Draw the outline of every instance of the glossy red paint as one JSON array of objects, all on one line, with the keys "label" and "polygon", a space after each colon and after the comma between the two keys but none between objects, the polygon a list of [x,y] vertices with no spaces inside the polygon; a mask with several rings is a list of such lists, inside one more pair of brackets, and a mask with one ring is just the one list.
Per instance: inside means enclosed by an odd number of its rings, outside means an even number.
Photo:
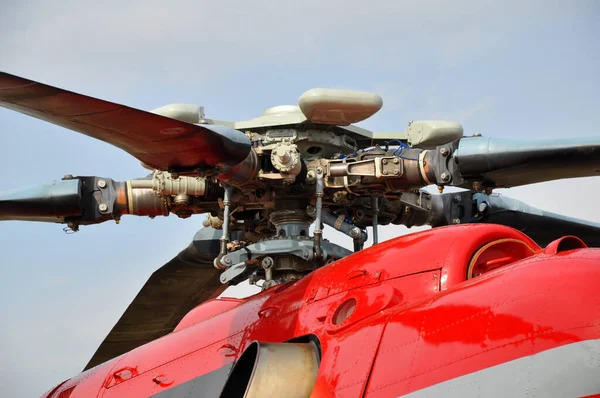
[{"label": "glossy red paint", "polygon": [[[510,228],[493,225],[470,225],[440,228],[397,238],[380,244],[324,267],[296,282],[274,287],[244,300],[220,299],[210,301],[192,310],[173,333],[72,378],[45,396],[53,398],[72,387],[71,397],[145,397],[183,385],[193,379],[229,368],[251,342],[282,342],[308,335],[315,335],[320,342],[322,357],[313,397],[400,396],[465,374],[576,341],[600,338],[600,298],[595,281],[600,280],[600,250],[584,248],[569,250],[542,250],[528,237]],[[511,264],[506,264],[507,248],[486,254],[485,261],[494,266],[494,253],[504,259],[498,268],[467,281],[467,269],[475,253],[487,244],[500,239],[517,240],[529,257],[510,252]]]}]

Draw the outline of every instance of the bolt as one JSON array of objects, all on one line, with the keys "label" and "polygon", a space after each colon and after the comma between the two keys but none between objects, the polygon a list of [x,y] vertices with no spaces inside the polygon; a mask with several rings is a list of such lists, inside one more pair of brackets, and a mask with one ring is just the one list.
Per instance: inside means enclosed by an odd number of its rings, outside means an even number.
[{"label": "bolt", "polygon": [[333,200],[335,203],[339,203],[345,201],[346,197],[346,193],[343,191],[336,191],[333,195]]},{"label": "bolt", "polygon": [[395,157],[393,160],[393,162],[394,164],[398,164],[399,163],[399,159]]},{"label": "bolt", "polygon": [[383,159],[382,162],[383,164],[387,164],[388,162],[388,160],[387,159]]},{"label": "bolt", "polygon": [[479,212],[481,213],[485,213],[488,209],[489,206],[488,206],[487,202],[481,202],[478,207]]},{"label": "bolt", "polygon": [[383,170],[382,173],[383,175],[387,175],[388,173],[388,171],[387,170]]},{"label": "bolt", "polygon": [[453,224],[460,224],[460,220],[461,219],[455,218],[452,220]]},{"label": "bolt", "polygon": [[225,275],[222,275],[220,278],[221,282],[225,283],[227,280]]},{"label": "bolt", "polygon": [[361,230],[357,227],[355,227],[350,230],[350,236],[355,239],[360,237]]},{"label": "bolt", "polygon": [[269,269],[273,264],[273,259],[270,257],[265,257],[261,262],[261,266],[265,269]]},{"label": "bolt", "polygon": [[451,180],[449,179],[451,178],[449,173],[444,172],[444,173],[441,174],[441,178],[443,182],[447,182]]},{"label": "bolt", "polygon": [[393,171],[395,175],[398,175],[399,173],[399,169],[394,169]]},{"label": "bolt", "polygon": [[445,157],[448,156],[450,151],[449,150],[447,147],[442,147],[440,150],[440,154]]},{"label": "bolt", "polygon": [[226,257],[225,256],[224,261],[226,264],[231,264],[232,260],[230,258]]},{"label": "bolt", "polygon": [[307,182],[312,183],[316,180],[316,174],[315,170],[309,170],[307,173],[306,178]]},{"label": "bolt", "polygon": [[316,208],[314,206],[310,205],[308,205],[306,209],[307,214],[311,216],[313,216],[316,212]]},{"label": "bolt", "polygon": [[287,148],[282,147],[278,147],[276,150],[276,155],[283,164],[287,163],[290,159],[290,155],[286,149]]},{"label": "bolt", "polygon": [[460,203],[462,201],[462,197],[460,195],[456,195],[453,197],[453,201],[456,203]]},{"label": "bolt", "polygon": [[100,204],[99,205],[99,210],[102,212],[104,212],[108,210],[108,206],[106,204],[102,203]]},{"label": "bolt", "polygon": [[99,180],[97,183],[98,187],[102,189],[106,187],[106,185],[107,185],[105,180]]},{"label": "bolt", "polygon": [[319,167],[316,169],[317,175],[319,175],[323,174],[323,168],[321,167]]}]

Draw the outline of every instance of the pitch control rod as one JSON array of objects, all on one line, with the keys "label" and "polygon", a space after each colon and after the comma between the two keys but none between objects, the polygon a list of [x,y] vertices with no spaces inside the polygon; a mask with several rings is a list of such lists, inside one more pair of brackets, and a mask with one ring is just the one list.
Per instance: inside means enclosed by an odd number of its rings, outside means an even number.
[{"label": "pitch control rod", "polygon": [[321,247],[322,233],[321,225],[322,219],[322,204],[324,193],[324,171],[322,167],[318,167],[316,170],[316,209],[314,237],[314,255],[316,260],[320,260],[322,257],[322,251]]},{"label": "pitch control rod", "polygon": [[223,218],[222,235],[220,239],[220,248],[219,255],[215,258],[214,262],[214,266],[218,269],[224,269],[227,267],[221,264],[221,260],[227,253],[227,245],[230,241],[229,236],[230,210],[232,194],[233,194],[233,187],[227,184],[224,188],[223,211],[224,209]]}]

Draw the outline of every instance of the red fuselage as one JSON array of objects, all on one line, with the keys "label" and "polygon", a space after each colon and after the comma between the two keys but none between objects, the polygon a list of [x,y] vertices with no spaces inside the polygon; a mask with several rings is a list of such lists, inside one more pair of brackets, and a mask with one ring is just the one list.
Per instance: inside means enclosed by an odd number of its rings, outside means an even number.
[{"label": "red fuselage", "polygon": [[[182,396],[218,396],[236,360],[252,342],[283,342],[314,335],[320,344],[320,362],[312,396],[323,397],[462,396],[582,396],[600,394],[600,293],[597,287],[600,276],[600,250],[579,247],[574,238],[552,243],[544,251],[519,231],[496,225],[466,225],[441,228],[404,236],[379,244],[319,269],[298,281],[273,287],[246,299],[215,299],[198,306],[183,319],[174,332],[72,378],[47,393],[47,398]],[[201,395],[185,395],[193,386]],[[477,276],[467,280],[469,272]]]}]

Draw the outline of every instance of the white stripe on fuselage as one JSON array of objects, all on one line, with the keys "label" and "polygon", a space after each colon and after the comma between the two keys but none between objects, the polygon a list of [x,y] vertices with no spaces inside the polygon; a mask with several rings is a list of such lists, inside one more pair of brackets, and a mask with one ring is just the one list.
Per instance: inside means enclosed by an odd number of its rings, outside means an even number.
[{"label": "white stripe on fuselage", "polygon": [[600,394],[600,339],[583,341],[562,346],[508,362],[472,373],[434,385],[403,396],[413,398],[433,398],[446,397],[450,398],[479,397],[579,397],[596,394]]}]

